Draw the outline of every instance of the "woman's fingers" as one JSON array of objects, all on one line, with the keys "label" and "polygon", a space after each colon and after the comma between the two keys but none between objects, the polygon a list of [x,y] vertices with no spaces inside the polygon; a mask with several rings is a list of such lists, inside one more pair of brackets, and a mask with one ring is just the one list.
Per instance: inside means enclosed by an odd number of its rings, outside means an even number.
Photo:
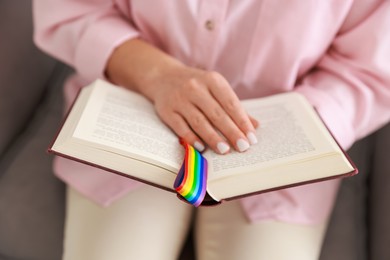
[{"label": "woman's fingers", "polygon": [[260,124],[259,123],[256,119],[249,115],[249,118],[254,128],[257,129],[258,128]]},{"label": "woman's fingers", "polygon": [[210,85],[210,91],[213,96],[219,103],[235,124],[241,131],[245,136],[248,141],[252,144],[258,143],[255,134],[255,128],[246,112],[243,108],[238,98],[226,80],[219,74],[215,72],[208,72],[206,75],[208,84]]},{"label": "woman's fingers", "polygon": [[[189,120],[184,119],[183,116],[175,112],[161,114],[160,116],[163,120],[176,134],[182,138],[187,142],[191,144],[199,151],[203,151],[205,148],[204,142],[212,149],[217,153],[224,154],[230,151],[230,147],[226,141],[219,135],[211,125],[206,118],[196,107],[192,107],[192,109],[187,109],[186,113]],[[200,137],[199,139],[198,134]]]},{"label": "woman's fingers", "polygon": [[202,140],[212,149],[218,153],[223,154],[230,152],[230,146],[220,134],[216,130],[214,127],[206,117],[204,113],[194,106],[188,106],[183,112],[184,117],[187,122],[193,131],[197,133]]},{"label": "woman's fingers", "polygon": [[[191,100],[198,108],[204,116],[206,121],[207,119],[215,129],[214,132],[217,133],[217,131],[222,134],[227,141],[238,151],[242,152],[247,150],[250,146],[250,143],[245,135],[232,119],[215,99],[210,94],[208,91],[203,91],[206,93],[198,93],[191,96]],[[200,135],[205,142],[213,144],[211,146],[215,146],[215,139],[209,139],[205,140],[201,134]],[[193,115],[186,113],[185,117],[188,122],[191,122],[191,116]],[[199,129],[200,132],[204,129]]]},{"label": "woman's fingers", "polygon": [[251,144],[255,144],[257,141],[255,134],[255,126],[256,122],[251,119],[243,108],[238,98],[225,79],[217,73],[213,72],[207,72],[196,69],[187,68],[172,72],[156,84],[161,85],[154,92],[151,98],[155,104],[156,110],[164,122],[179,136],[194,146],[199,150],[203,150],[206,145],[213,149],[216,152],[222,154],[229,152],[231,146],[238,151],[242,152],[248,149]]},{"label": "woman's fingers", "polygon": [[194,133],[187,123],[180,114],[173,112],[169,113],[164,113],[160,114],[161,119],[180,137],[182,137],[185,141],[194,146],[197,150],[201,152],[205,150],[205,145],[204,145],[202,140]]}]

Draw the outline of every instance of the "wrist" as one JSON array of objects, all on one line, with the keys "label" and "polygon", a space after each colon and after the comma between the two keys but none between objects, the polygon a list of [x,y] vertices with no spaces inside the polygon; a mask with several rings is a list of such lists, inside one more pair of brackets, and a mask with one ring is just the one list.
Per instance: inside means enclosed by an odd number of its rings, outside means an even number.
[{"label": "wrist", "polygon": [[149,66],[148,68],[139,79],[138,84],[140,86],[139,90],[142,94],[153,102],[155,101],[155,97],[162,89],[162,85],[172,84],[172,78],[178,77],[180,75],[180,71],[186,70],[186,65],[177,60],[172,57],[168,56],[160,59]]},{"label": "wrist", "polygon": [[172,74],[176,71],[185,68],[185,65],[176,59],[144,41],[139,39],[132,39],[127,41],[116,48],[108,60],[106,68],[106,77],[115,84],[134,90],[144,95],[150,100],[154,101],[154,94],[166,75]]}]

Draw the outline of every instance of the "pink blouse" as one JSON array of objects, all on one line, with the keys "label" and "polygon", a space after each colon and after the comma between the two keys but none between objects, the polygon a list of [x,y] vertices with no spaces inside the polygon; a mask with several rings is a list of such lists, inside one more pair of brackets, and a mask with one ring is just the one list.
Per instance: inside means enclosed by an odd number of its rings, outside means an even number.
[{"label": "pink blouse", "polygon": [[[72,100],[80,87],[102,77],[107,60],[114,48],[130,38],[140,37],[189,65],[217,71],[224,76],[241,99],[264,96],[287,91],[296,91],[304,94],[316,108],[341,145],[347,149],[357,140],[376,130],[390,120],[390,1],[370,0],[289,1],[267,0],[168,0],[162,1],[142,0],[35,0],[34,4],[35,42],[43,50],[75,68],[78,73],[66,83],[65,90],[68,105]],[[240,200],[245,212],[250,220],[270,219],[298,223],[317,223],[327,217],[331,211],[339,181],[327,181],[250,197]],[[55,172],[62,180],[93,200],[103,205],[107,205],[141,184],[134,181],[67,160],[57,158],[55,162]]]}]

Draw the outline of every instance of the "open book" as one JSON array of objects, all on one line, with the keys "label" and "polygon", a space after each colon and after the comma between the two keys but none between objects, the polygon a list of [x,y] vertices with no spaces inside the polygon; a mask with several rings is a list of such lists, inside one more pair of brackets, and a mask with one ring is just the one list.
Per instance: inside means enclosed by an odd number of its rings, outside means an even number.
[{"label": "open book", "polygon": [[[202,154],[208,161],[207,199],[204,204],[211,204],[253,194],[344,176],[350,176],[357,173],[357,169],[334,139],[313,108],[302,95],[295,93],[285,93],[263,98],[242,101],[244,108],[262,124],[256,133],[259,142],[243,153],[233,151],[225,155],[219,155],[208,149]],[[141,95],[101,80],[98,80],[81,90],[54,142],[49,149],[49,152],[85,163],[174,192],[173,183],[183,161],[184,149],[179,143],[178,138],[158,117],[152,104]]]}]

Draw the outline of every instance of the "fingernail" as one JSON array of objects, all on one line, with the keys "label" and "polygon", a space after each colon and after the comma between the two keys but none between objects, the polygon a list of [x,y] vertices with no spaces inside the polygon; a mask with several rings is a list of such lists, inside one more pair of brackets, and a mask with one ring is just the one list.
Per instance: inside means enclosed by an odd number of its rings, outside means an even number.
[{"label": "fingernail", "polygon": [[248,142],[241,138],[237,140],[237,144],[236,142],[239,151],[242,152],[247,151],[245,150],[249,149],[250,146]]},{"label": "fingernail", "polygon": [[249,132],[247,135],[247,137],[251,145],[255,144],[259,143],[258,142],[257,138],[253,132]]},{"label": "fingernail", "polygon": [[217,145],[217,148],[220,153],[223,154],[227,153],[230,149],[230,146],[223,142],[219,142]]},{"label": "fingernail", "polygon": [[195,141],[194,144],[195,149],[199,151],[200,152],[201,152],[205,149],[204,145],[197,141]]}]

